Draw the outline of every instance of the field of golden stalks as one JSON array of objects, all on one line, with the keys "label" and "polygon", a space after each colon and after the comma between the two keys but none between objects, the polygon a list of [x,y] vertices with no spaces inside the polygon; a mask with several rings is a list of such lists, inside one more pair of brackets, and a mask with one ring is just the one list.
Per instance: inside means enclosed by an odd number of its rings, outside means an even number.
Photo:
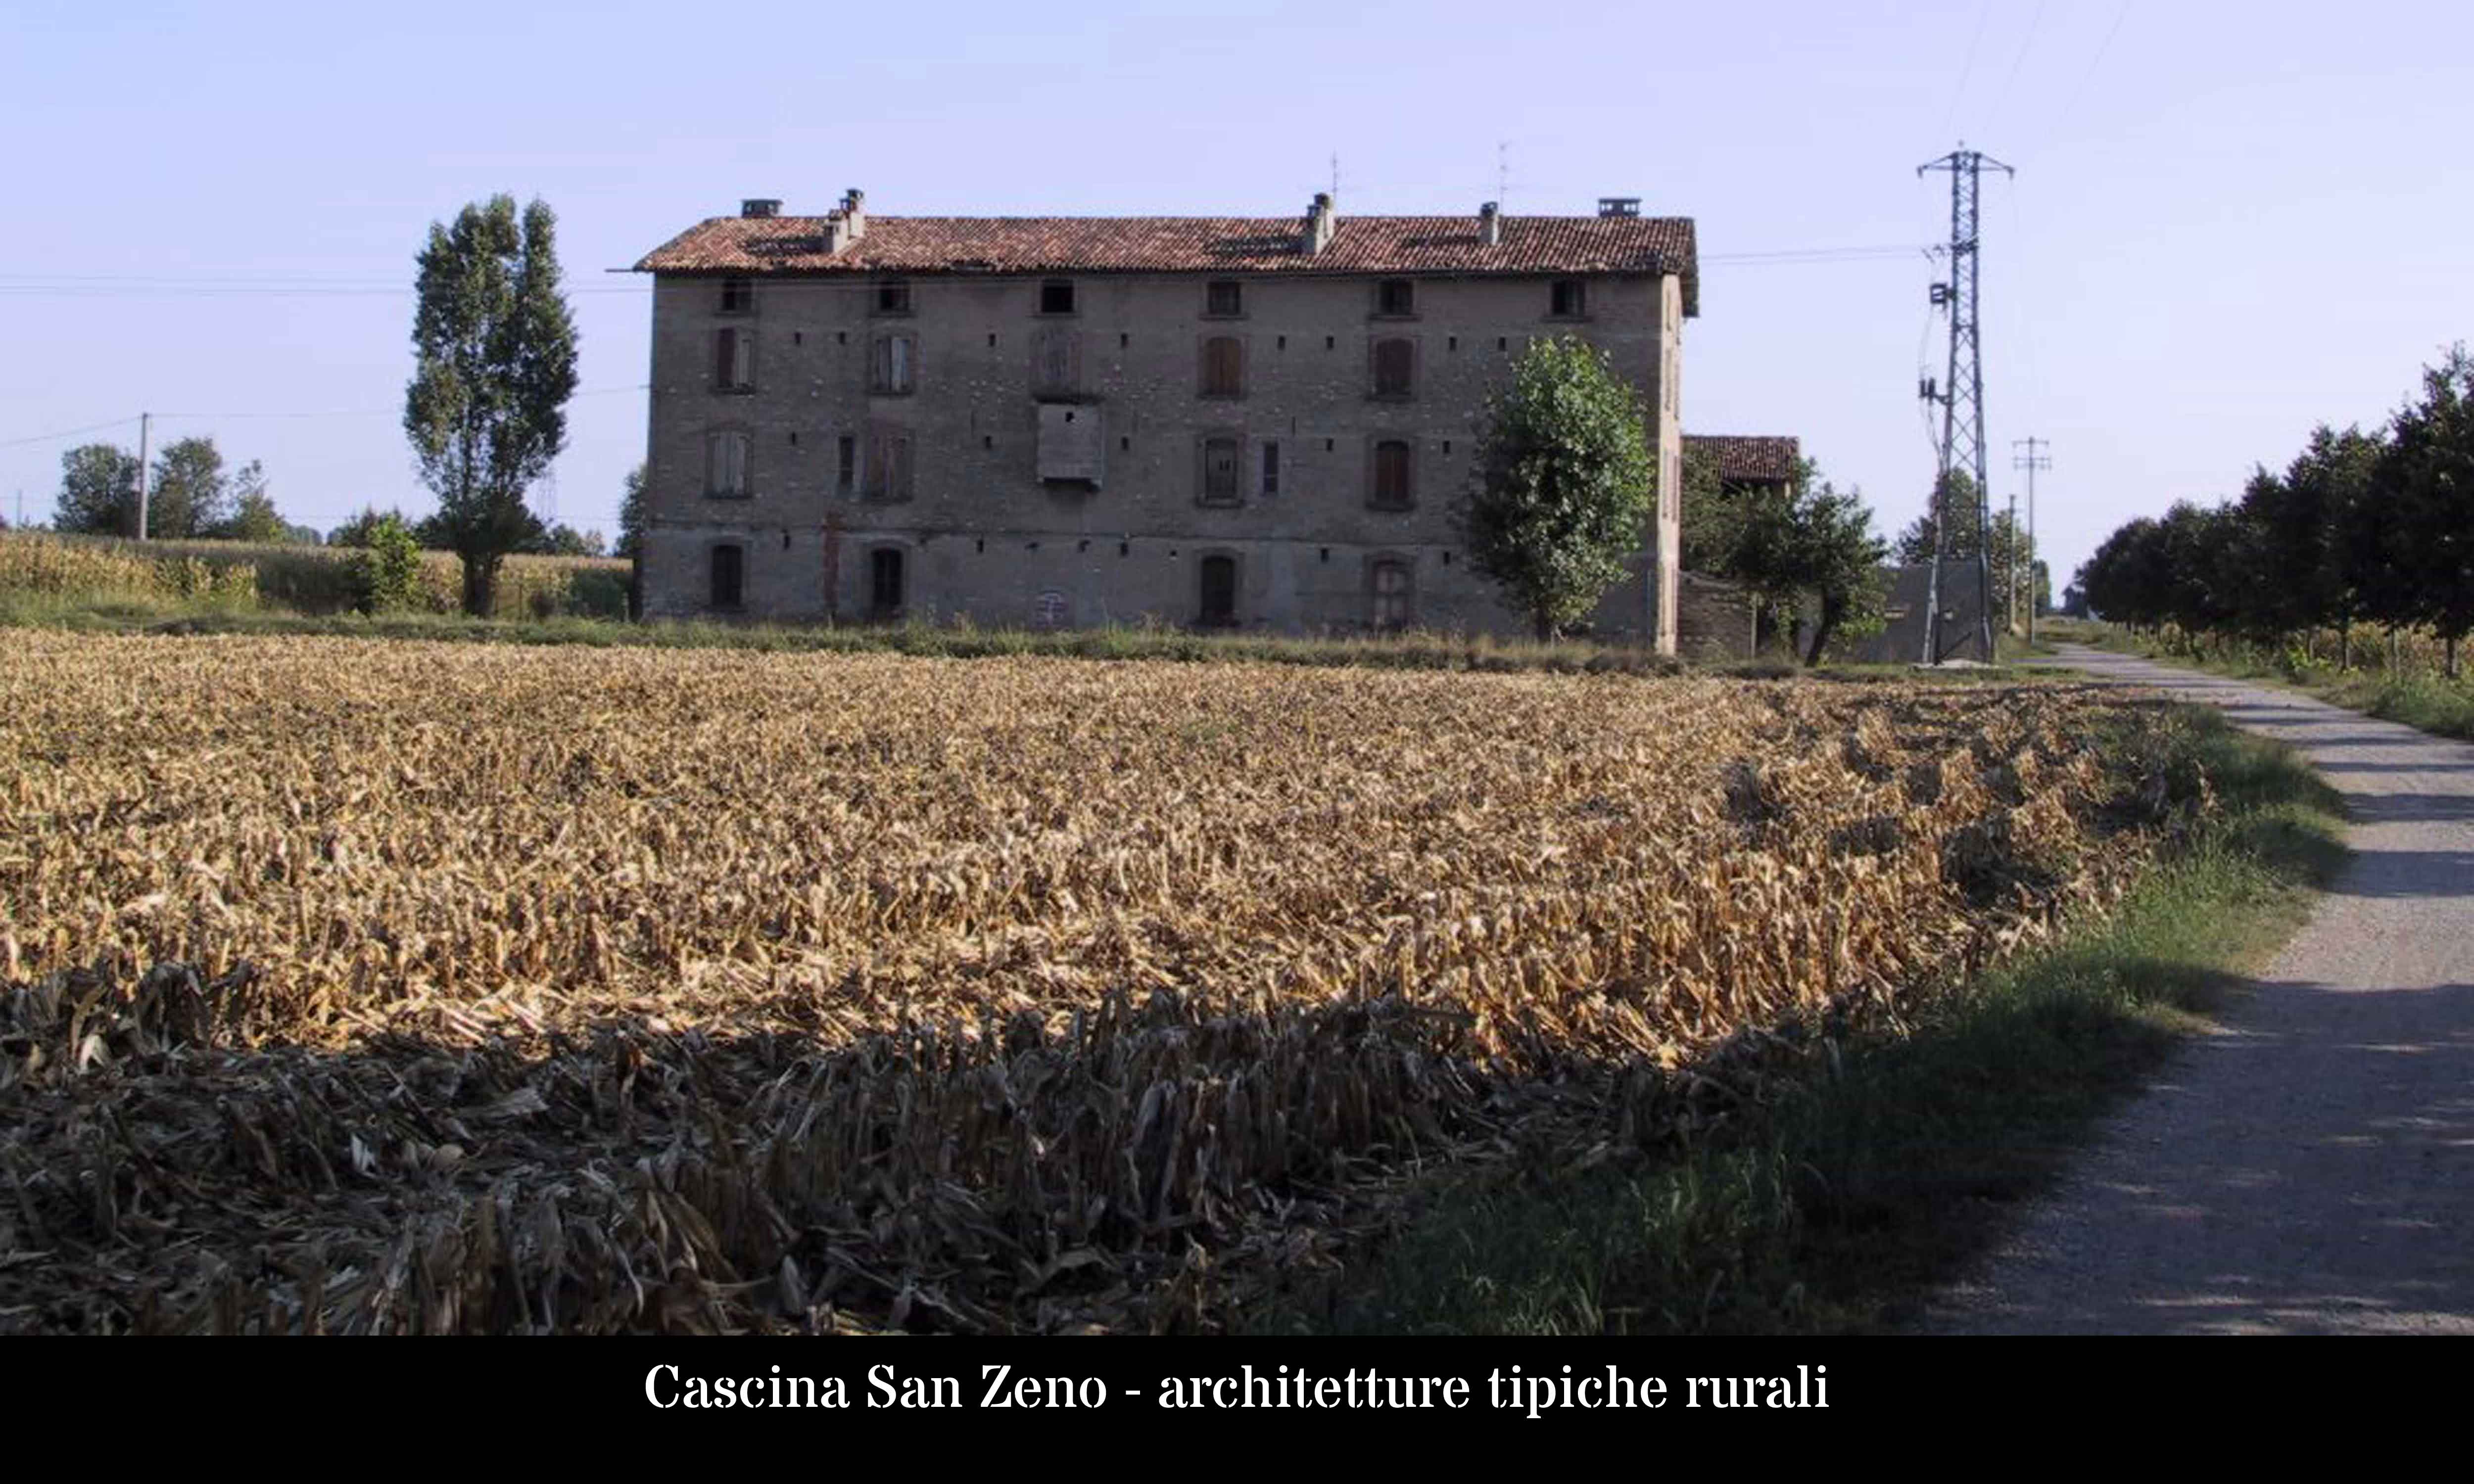
[{"label": "field of golden stalks", "polygon": [[[149,540],[12,530],[0,533],[0,600],[14,595],[96,600],[125,599],[215,603],[246,608],[268,604],[314,615],[349,610],[357,599],[350,569],[354,548],[260,544],[217,540]],[[495,616],[545,618],[565,614],[624,618],[629,566],[624,561],[582,557],[513,556],[500,568]],[[461,564],[450,552],[424,551],[415,578],[414,606],[422,611],[449,613],[460,610]]]},{"label": "field of golden stalks", "polygon": [[2137,786],[2098,751],[2116,703],[2072,688],[1797,683],[625,649],[546,650],[319,638],[100,637],[21,631],[0,659],[0,1329],[588,1330],[1218,1328],[1380,1227],[1386,1192],[1437,1163],[1505,1157],[1540,1127],[1603,1149],[1654,1145],[1717,1106],[1692,1092],[1709,1058],[1800,1017],[1896,1017],[1903,996],[2117,891],[2147,847]]}]

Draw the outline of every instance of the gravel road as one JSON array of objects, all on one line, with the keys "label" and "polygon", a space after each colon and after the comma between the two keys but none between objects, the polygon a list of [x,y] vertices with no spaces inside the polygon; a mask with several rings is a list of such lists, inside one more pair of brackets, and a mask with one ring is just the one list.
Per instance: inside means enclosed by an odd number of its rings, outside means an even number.
[{"label": "gravel road", "polygon": [[1937,1302],[1923,1328],[1943,1332],[2474,1332],[2474,748],[2280,691],[2064,645],[2067,662],[2095,674],[2219,706],[2240,726],[2295,745],[2345,797],[2355,856],[2310,921],[2212,1034],[2199,1038],[2107,1130],[2052,1196],[2029,1210],[1989,1262]]}]

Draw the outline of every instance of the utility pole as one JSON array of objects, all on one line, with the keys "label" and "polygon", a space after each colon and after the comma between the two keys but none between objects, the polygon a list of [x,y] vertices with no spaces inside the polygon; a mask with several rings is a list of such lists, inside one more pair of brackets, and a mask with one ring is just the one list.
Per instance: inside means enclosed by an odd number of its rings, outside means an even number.
[{"label": "utility pole", "polygon": [[150,448],[151,414],[141,413],[141,433],[138,467],[137,539],[141,541],[148,539],[150,493]]},{"label": "utility pole", "polygon": [[2015,634],[2020,629],[2019,599],[2022,556],[2018,537],[2018,495],[2015,490],[2009,494],[2005,583],[2008,592],[2006,629]]},{"label": "utility pole", "polygon": [[2035,475],[2038,470],[2051,468],[2049,442],[2032,436],[2014,442],[2014,467],[2025,469],[2027,476],[2028,505],[2028,529],[2027,551],[2029,562],[2027,580],[2030,587],[2026,637],[2030,644],[2034,643],[2037,596],[2033,565],[2037,548],[2035,544]]},{"label": "utility pole", "polygon": [[1941,576],[1949,541],[1945,497],[1954,474],[1964,472],[1973,477],[1977,539],[1977,629],[1985,662],[1995,659],[1990,610],[1989,496],[1986,484],[1978,301],[1978,203],[1980,173],[1985,167],[2015,175],[2012,168],[1978,152],[1967,150],[1962,143],[1953,153],[1919,167],[1918,174],[1944,169],[1952,175],[1952,217],[1949,281],[1932,285],[1932,300],[1950,311],[1948,379],[1937,395],[1929,379],[1919,391],[1927,399],[1939,401],[1943,414],[1936,480],[1931,498],[1934,551],[1928,581],[1923,661],[1931,665],[1943,658],[1940,628]]}]

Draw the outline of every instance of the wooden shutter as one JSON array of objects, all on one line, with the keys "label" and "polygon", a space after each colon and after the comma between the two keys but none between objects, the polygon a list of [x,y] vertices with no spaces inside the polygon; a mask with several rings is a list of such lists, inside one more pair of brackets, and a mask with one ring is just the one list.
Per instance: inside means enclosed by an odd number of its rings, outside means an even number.
[{"label": "wooden shutter", "polygon": [[1406,397],[1414,393],[1415,349],[1413,342],[1405,338],[1392,337],[1376,341],[1374,348],[1374,393],[1380,396]]},{"label": "wooden shutter", "polygon": [[1386,508],[1402,508],[1411,504],[1411,447],[1405,442],[1386,440],[1375,446],[1373,503]]}]

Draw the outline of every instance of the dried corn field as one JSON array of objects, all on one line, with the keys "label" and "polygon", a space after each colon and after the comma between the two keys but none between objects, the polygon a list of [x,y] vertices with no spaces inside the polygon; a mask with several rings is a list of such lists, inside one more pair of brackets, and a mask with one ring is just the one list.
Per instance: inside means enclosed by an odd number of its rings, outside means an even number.
[{"label": "dried corn field", "polygon": [[1897,1016],[1904,995],[2116,891],[2148,847],[2136,777],[2095,741],[2106,699],[2061,687],[1858,685],[630,650],[527,650],[333,639],[100,638],[20,631],[0,661],[0,1329],[324,1331],[1216,1328],[1380,1232],[1391,1194],[1421,1170],[1557,1142],[1622,1152],[1724,1112],[1707,1071],[1787,1022]]}]

